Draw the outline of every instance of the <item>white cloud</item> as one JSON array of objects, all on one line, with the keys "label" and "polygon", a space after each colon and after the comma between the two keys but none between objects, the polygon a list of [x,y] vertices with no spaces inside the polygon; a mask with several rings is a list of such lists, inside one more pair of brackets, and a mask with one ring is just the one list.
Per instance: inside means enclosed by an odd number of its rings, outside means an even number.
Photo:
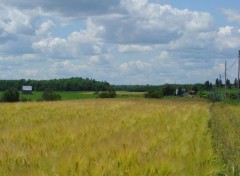
[{"label": "white cloud", "polygon": [[118,6],[120,2],[120,0],[100,0],[102,1],[96,0],[83,0],[71,1],[71,4],[67,1],[63,0],[55,0],[47,1],[37,0],[33,1],[25,0],[18,1],[20,0],[2,0],[2,4],[18,8],[18,9],[27,10],[39,7],[41,8],[43,12],[50,14],[54,14],[55,17],[60,17],[65,19],[66,20],[73,20],[86,18],[86,16],[92,16],[111,13],[111,12],[116,11]]},{"label": "white cloud", "polygon": [[222,13],[226,15],[228,19],[228,21],[232,22],[236,22],[240,23],[240,12],[230,9],[222,9]]},{"label": "white cloud", "polygon": [[136,53],[140,52],[140,53],[144,52],[148,52],[153,50],[154,49],[150,46],[138,45],[119,45],[118,47],[118,51],[122,53]]},{"label": "white cloud", "polygon": [[135,74],[141,72],[145,72],[149,70],[150,69],[150,65],[149,63],[138,60],[134,61],[132,61],[125,63],[123,63],[119,65],[119,69],[122,73],[127,74]]},{"label": "white cloud", "polygon": [[49,30],[55,26],[53,22],[54,21],[48,20],[44,22],[40,25],[39,29],[36,30],[36,34],[37,36],[42,35],[46,35],[46,34],[50,35],[49,32]]},{"label": "white cloud", "polygon": [[[115,43],[126,44],[149,44],[147,45],[156,44],[169,44],[170,42],[174,42],[182,38],[181,37],[190,33],[194,35],[198,33],[208,33],[214,30],[215,25],[213,19],[211,15],[207,13],[198,12],[194,12],[187,10],[179,10],[172,7],[168,5],[163,5],[148,3],[144,0],[142,1],[128,0],[121,3],[122,7],[127,12],[117,15],[113,15],[106,18],[105,16],[95,17],[91,17],[90,20],[94,25],[97,32],[95,32],[95,36],[102,39],[104,41]],[[99,26],[101,30],[97,30]]]},{"label": "white cloud", "polygon": [[[218,76],[222,68],[218,66],[227,58],[231,58],[240,47],[240,28],[233,25],[217,26],[211,14],[205,12],[177,9],[170,5],[163,5],[145,0],[105,0],[101,1],[93,0],[81,0],[70,3],[62,0],[41,1],[15,0],[3,0],[0,6],[0,70],[1,78],[12,78],[18,75],[23,77],[38,78],[70,77],[75,76],[90,77],[101,80],[106,80],[115,83],[125,82],[131,84],[142,83],[187,82],[199,82],[212,76]],[[239,13],[228,9],[223,12],[229,16],[229,22],[239,22]],[[60,31],[61,27],[67,30]]]},{"label": "white cloud", "polygon": [[226,26],[224,27],[220,27],[218,31],[216,39],[215,38],[216,47],[221,50],[231,49],[235,49],[240,48],[240,44],[239,41],[240,37],[240,33],[239,31],[240,29],[232,26]]}]

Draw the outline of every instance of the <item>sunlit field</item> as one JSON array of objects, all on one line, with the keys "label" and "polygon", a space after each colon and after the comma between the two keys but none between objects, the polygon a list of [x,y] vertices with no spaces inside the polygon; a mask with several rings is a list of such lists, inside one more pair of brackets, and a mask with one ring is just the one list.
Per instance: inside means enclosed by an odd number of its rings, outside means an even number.
[{"label": "sunlit field", "polygon": [[24,176],[28,175],[37,176],[58,176],[82,176],[86,175],[99,176],[116,176],[127,175],[131,176],[164,175],[174,176],[178,175],[187,176],[200,175],[198,176],[213,175],[219,172],[219,168],[215,161],[216,159],[213,153],[211,137],[211,130],[208,128],[209,124],[209,104],[204,101],[187,101],[132,99],[115,99],[111,100],[99,99],[92,100],[83,100],[52,102],[37,102],[5,104],[0,104],[0,176]]},{"label": "sunlit field", "polygon": [[220,104],[216,104],[211,107],[211,117],[212,115],[211,125],[213,136],[213,143],[215,151],[222,158],[222,162],[224,163],[227,175],[240,175],[240,110],[239,105]]}]

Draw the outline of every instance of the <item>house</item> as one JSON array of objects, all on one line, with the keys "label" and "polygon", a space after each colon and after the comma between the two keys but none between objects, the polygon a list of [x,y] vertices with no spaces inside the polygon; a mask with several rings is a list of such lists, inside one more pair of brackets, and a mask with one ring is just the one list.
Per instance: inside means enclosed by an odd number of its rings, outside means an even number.
[{"label": "house", "polygon": [[23,94],[32,94],[32,86],[22,86],[22,90]]},{"label": "house", "polygon": [[185,88],[178,87],[180,88],[177,88],[175,93],[177,97],[178,96],[184,96],[185,94],[185,90],[186,92]]},{"label": "house", "polygon": [[192,90],[190,92],[189,90],[189,95],[192,99],[194,96],[195,94],[196,96],[196,91]]}]

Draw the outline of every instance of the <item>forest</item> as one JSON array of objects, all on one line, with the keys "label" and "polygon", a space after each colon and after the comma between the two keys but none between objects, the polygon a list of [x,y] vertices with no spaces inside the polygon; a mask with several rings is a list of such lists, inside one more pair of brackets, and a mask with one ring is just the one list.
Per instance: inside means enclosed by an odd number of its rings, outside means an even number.
[{"label": "forest", "polygon": [[110,85],[108,82],[104,81],[96,81],[95,79],[91,79],[87,78],[86,79],[79,77],[73,77],[71,78],[58,79],[44,80],[32,80],[28,79],[28,80],[23,79],[17,80],[0,80],[0,91],[4,91],[8,89],[13,88],[20,90],[22,89],[22,86],[32,86],[34,92],[35,91],[42,91],[47,88],[51,88],[55,91],[105,91]]}]

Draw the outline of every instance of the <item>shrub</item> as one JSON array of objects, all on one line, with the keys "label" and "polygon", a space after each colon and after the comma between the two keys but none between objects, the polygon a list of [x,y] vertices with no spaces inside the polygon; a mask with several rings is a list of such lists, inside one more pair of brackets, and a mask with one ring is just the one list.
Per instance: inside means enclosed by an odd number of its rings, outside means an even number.
[{"label": "shrub", "polygon": [[210,92],[208,95],[208,99],[213,102],[216,102],[221,101],[221,94],[216,92]]},{"label": "shrub", "polygon": [[116,97],[116,93],[113,87],[107,87],[107,91],[101,92],[98,94],[98,97],[101,98],[112,98]]},{"label": "shrub", "polygon": [[229,98],[232,99],[237,99],[237,94],[233,93],[230,93]]},{"label": "shrub", "polygon": [[160,90],[151,90],[145,94],[145,98],[162,98],[163,96],[163,92]]},{"label": "shrub", "polygon": [[46,88],[43,93],[42,95],[42,99],[46,101],[48,101],[61,100],[61,96],[60,95],[55,93],[51,88]]},{"label": "shrub", "polygon": [[3,93],[2,97],[2,101],[5,102],[18,102],[19,100],[19,93],[17,89],[11,88],[7,90]]},{"label": "shrub", "polygon": [[31,101],[31,99],[26,97],[20,97],[20,101],[22,102],[26,102]]},{"label": "shrub", "polygon": [[111,98],[110,94],[108,93],[110,92],[103,91],[105,92],[100,92],[98,95],[99,98]]}]

